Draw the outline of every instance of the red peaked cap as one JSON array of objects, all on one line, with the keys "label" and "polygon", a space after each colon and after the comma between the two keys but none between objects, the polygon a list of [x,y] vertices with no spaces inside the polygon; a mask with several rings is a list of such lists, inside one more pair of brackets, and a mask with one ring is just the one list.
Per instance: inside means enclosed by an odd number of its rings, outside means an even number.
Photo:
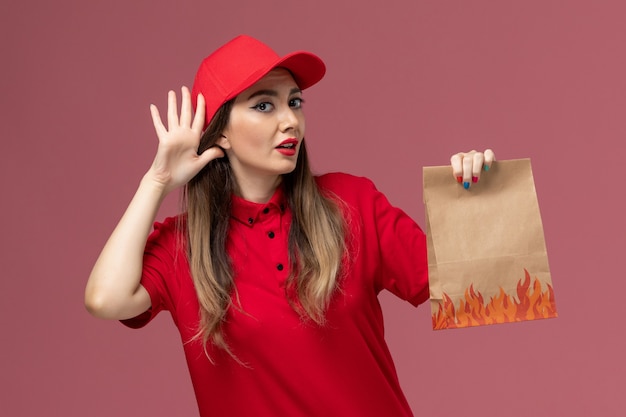
[{"label": "red peaked cap", "polygon": [[192,101],[195,110],[197,103],[197,94],[202,93],[206,103],[206,111],[204,128],[206,128],[220,106],[254,84],[274,68],[279,67],[288,69],[292,75],[299,88],[303,90],[315,84],[322,79],[325,73],[325,65],[319,57],[311,53],[303,51],[297,51],[281,57],[269,47],[263,43],[247,35],[240,35],[223,45],[203,60],[196,74],[192,91]]}]

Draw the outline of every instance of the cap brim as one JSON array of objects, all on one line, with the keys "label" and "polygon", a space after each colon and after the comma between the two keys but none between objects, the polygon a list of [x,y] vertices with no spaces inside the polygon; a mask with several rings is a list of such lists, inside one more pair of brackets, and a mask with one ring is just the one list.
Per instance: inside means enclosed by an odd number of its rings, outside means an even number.
[{"label": "cap brim", "polygon": [[324,77],[326,70],[324,62],[317,56],[311,53],[303,51],[298,51],[284,56],[279,62],[275,64],[273,68],[278,67],[282,67],[288,69],[292,74],[299,87],[303,90],[312,86],[318,82]]}]

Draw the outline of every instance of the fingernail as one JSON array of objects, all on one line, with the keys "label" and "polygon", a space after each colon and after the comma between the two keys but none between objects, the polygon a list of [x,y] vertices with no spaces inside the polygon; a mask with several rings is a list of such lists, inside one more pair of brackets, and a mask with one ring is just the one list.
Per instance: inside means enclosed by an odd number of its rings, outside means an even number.
[{"label": "fingernail", "polygon": [[472,178],[472,182],[475,183],[479,182],[478,181],[478,177],[477,176],[473,176]]},{"label": "fingernail", "polygon": [[470,188],[470,184],[469,182],[465,182],[464,181],[463,186],[466,190]]},{"label": "fingernail", "polygon": [[463,181],[463,177],[461,176],[457,176],[456,179],[458,183],[462,183]]},{"label": "fingernail", "polygon": [[489,171],[489,167],[490,168],[488,165],[484,165],[484,167],[483,165],[484,171]]}]

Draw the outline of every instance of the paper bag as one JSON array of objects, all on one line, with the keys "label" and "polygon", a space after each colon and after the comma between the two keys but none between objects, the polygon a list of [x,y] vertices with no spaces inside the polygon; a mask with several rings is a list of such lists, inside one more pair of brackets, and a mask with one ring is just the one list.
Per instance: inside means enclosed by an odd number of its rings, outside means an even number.
[{"label": "paper bag", "polygon": [[490,170],[482,174],[479,183],[472,185],[468,191],[454,181],[450,166],[425,167],[423,173],[431,305],[433,329],[447,329],[557,317],[554,295],[549,268],[542,223],[529,159],[495,161]]}]

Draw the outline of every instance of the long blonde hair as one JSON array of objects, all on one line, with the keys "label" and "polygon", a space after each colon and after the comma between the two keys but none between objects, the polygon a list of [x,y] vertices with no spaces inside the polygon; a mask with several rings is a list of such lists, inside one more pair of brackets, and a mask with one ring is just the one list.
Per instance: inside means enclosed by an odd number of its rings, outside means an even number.
[{"label": "long blonde hair", "polygon": [[[289,233],[289,256],[291,271],[285,291],[288,301],[304,320],[309,319],[320,325],[324,324],[327,307],[337,286],[345,247],[345,223],[340,206],[341,202],[335,197],[321,193],[311,172],[305,145],[303,140],[294,172],[283,175],[283,182],[289,206],[292,212],[292,222]],[[197,337],[201,339],[205,348],[209,341],[235,358],[222,331],[222,327],[228,311],[236,298],[236,288],[230,259],[226,251],[226,247],[231,211],[231,196],[237,186],[228,157],[212,161],[186,185],[183,195],[183,206],[187,213],[185,232],[188,260],[200,307],[200,319]],[[215,145],[227,125],[233,104],[232,100],[223,105],[216,113],[201,139],[199,153]]]}]

